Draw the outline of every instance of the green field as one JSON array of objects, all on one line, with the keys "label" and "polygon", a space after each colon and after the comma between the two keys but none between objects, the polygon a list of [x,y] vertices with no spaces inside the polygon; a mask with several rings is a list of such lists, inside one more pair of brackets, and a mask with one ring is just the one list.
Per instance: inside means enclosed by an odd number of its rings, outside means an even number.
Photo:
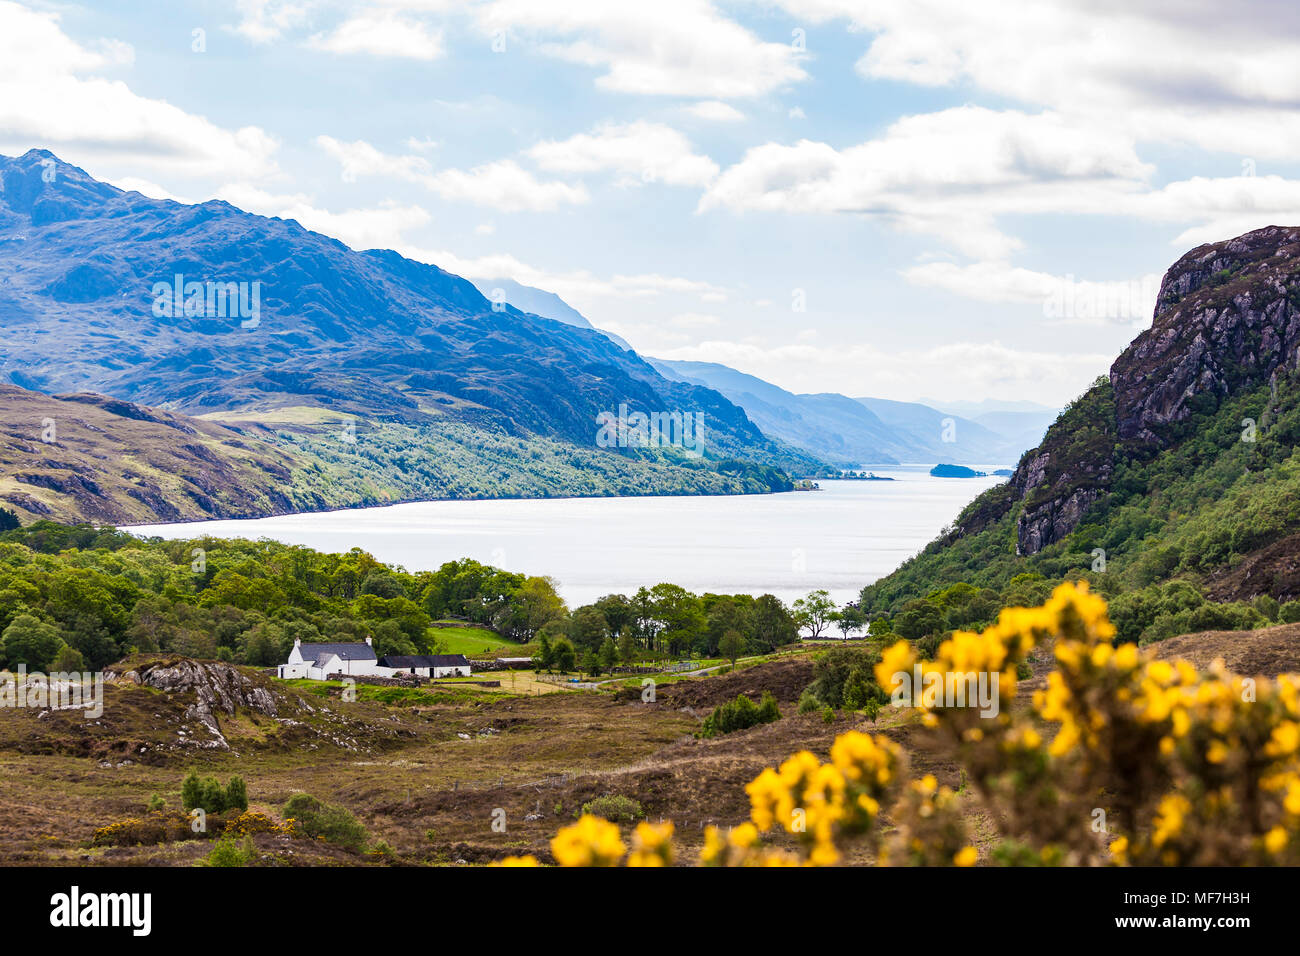
[{"label": "green field", "polygon": [[523,646],[490,630],[469,626],[450,626],[429,628],[430,637],[438,643],[445,646],[447,654],[463,654],[470,657],[494,655],[498,650],[509,650],[513,653],[505,656],[528,656]]}]

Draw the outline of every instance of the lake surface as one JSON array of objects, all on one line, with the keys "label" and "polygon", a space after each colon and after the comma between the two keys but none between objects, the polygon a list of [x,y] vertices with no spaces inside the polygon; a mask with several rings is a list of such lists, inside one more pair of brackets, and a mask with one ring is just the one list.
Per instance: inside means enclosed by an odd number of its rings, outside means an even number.
[{"label": "lake surface", "polygon": [[182,539],[208,534],[222,537],[267,538],[333,553],[360,547],[384,562],[402,565],[409,571],[432,570],[447,561],[467,556],[509,570],[555,577],[565,600],[574,608],[609,593],[633,593],[639,587],[670,581],[695,592],[774,594],[786,601],[823,587],[840,603],[854,598],[863,586],[891,571],[930,541],[978,494],[1005,478],[940,479],[928,476],[928,464],[874,469],[895,481],[820,481],[822,491],[743,496],[590,498],[423,502],[373,508],[245,520],[229,520],[135,527],[132,533]]}]

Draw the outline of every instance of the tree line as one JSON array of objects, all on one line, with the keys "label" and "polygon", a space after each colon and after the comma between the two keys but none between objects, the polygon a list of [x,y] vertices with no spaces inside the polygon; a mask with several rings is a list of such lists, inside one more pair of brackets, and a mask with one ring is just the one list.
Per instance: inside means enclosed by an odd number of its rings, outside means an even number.
[{"label": "tree line", "polygon": [[179,541],[137,537],[117,529],[39,521],[0,532],[0,664],[39,670],[99,669],[131,652],[165,652],[265,667],[285,661],[294,643],[372,640],[377,654],[439,653],[437,621],[451,618],[481,624],[520,644],[572,649],[574,664],[655,659],[683,655],[718,657],[767,652],[798,639],[801,624],[824,628],[824,599],[810,594],[814,607],[788,607],[775,596],[696,594],[667,582],[569,610],[550,578],[502,570],[471,559],[446,562],[435,571],[410,572],[381,562],[360,548],[336,555],[266,540],[201,538]]}]

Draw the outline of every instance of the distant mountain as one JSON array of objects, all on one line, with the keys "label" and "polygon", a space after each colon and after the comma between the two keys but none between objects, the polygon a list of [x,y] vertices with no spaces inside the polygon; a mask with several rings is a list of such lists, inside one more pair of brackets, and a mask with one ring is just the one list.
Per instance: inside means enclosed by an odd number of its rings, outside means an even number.
[{"label": "distant mountain", "polygon": [[1026,447],[975,421],[937,410],[923,404],[871,398],[857,398],[860,402],[892,428],[904,436],[912,450],[910,461],[953,461],[982,464],[997,463],[1014,463]]},{"label": "distant mountain", "polygon": [[[465,429],[478,431],[485,442],[542,440],[575,446],[574,474],[521,492],[552,495],[585,486],[582,468],[601,476],[600,460],[636,458],[683,466],[682,481],[667,478],[663,490],[682,491],[704,472],[735,458],[757,466],[814,467],[813,458],[768,440],[738,407],[711,389],[664,376],[599,332],[505,306],[497,311],[470,281],[387,250],[357,251],[288,220],[255,216],[219,200],[190,206],[118,190],[40,149],[0,160],[0,376],[21,387],[46,393],[91,392],[192,415],[302,428],[315,421],[332,441],[341,424],[350,422],[362,431],[400,427],[410,433],[397,445],[432,456],[474,445]],[[624,407],[633,412],[701,412],[707,424],[705,460],[684,462],[678,453],[597,447],[597,415]]]},{"label": "distant mountain", "polygon": [[[1048,428],[1056,421],[1060,413],[1060,409],[1050,409],[1042,411],[994,411],[971,416],[971,420],[993,432],[999,434],[1013,447],[1023,450],[1035,447],[1041,442]],[[1005,459],[1011,461],[1016,459]]]},{"label": "distant mountain", "polygon": [[714,389],[744,409],[748,415],[765,433],[842,465],[898,463],[909,450],[897,434],[869,410],[854,400],[836,394],[796,395],[758,378],[715,363],[674,361],[650,358],[650,362],[665,375]]},{"label": "distant mountain", "polygon": [[599,332],[627,351],[634,351],[627,342],[613,333],[598,329],[583,315],[554,293],[522,284],[510,279],[473,279],[475,285],[490,302],[503,302],[519,310],[579,328],[592,329]]},{"label": "distant mountain", "polygon": [[854,399],[834,393],[795,394],[756,377],[716,363],[648,359],[667,377],[675,376],[716,390],[744,409],[750,418],[767,434],[842,465],[949,462],[983,464],[1016,462],[1025,447],[978,422],[944,413],[920,404],[868,398]]}]

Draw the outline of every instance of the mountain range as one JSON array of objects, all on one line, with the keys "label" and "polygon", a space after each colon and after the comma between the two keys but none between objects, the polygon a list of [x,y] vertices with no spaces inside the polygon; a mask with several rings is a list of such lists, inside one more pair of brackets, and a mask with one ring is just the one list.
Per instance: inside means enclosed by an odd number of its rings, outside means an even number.
[{"label": "mountain range", "polygon": [[[770,491],[791,487],[786,471],[814,471],[825,466],[816,457],[764,435],[741,409],[713,390],[664,375],[602,333],[490,301],[470,281],[387,250],[357,251],[288,220],[251,215],[219,200],[190,206],[116,189],[41,149],[0,161],[0,374],[20,391],[8,393],[11,407],[25,394],[101,394],[143,410],[217,422],[319,470],[321,486],[343,480],[355,490],[307,489],[323,506],[433,497]],[[703,455],[684,454],[682,448],[600,447],[597,417],[618,412],[700,413],[708,425]],[[11,422],[2,457],[8,467],[36,475],[26,449],[41,420],[34,408]],[[87,517],[91,512],[36,484],[21,493],[10,490],[9,504]],[[36,464],[51,471],[76,470],[41,447]],[[182,517],[230,513],[192,510],[182,497]]]},{"label": "mountain range", "polygon": [[[601,330],[557,295],[504,277],[469,280],[387,250],[358,251],[289,220],[253,215],[219,200],[190,206],[117,189],[41,149],[0,159],[0,371],[8,424],[0,428],[0,501],[28,518],[45,515],[123,522],[225,517],[451,497],[764,492],[792,488],[791,476],[834,475],[840,467],[903,462],[1009,463],[1034,442],[1052,409],[989,410],[967,417],[920,404],[829,394],[799,395],[721,365],[642,358],[619,336]],[[602,444],[598,416],[621,412],[701,414],[707,430],[703,452]],[[171,461],[149,455],[118,468],[125,449],[103,435],[126,420],[135,438],[173,445],[178,432],[197,459]],[[62,435],[79,449],[37,439],[46,417],[63,423]],[[246,494],[213,494],[217,474],[239,477]]]},{"label": "mountain range", "polygon": [[[1037,443],[1060,410],[1030,402],[992,403],[912,403],[865,397],[853,399],[837,393],[795,394],[761,379],[717,363],[646,358],[665,378],[711,388],[737,405],[766,434],[842,467],[856,468],[865,465],[947,462],[981,464],[1015,463],[1023,451]],[[502,279],[475,280],[484,295],[579,328],[595,329],[591,321],[554,293]],[[605,332],[618,345],[631,349],[619,336]]]}]

